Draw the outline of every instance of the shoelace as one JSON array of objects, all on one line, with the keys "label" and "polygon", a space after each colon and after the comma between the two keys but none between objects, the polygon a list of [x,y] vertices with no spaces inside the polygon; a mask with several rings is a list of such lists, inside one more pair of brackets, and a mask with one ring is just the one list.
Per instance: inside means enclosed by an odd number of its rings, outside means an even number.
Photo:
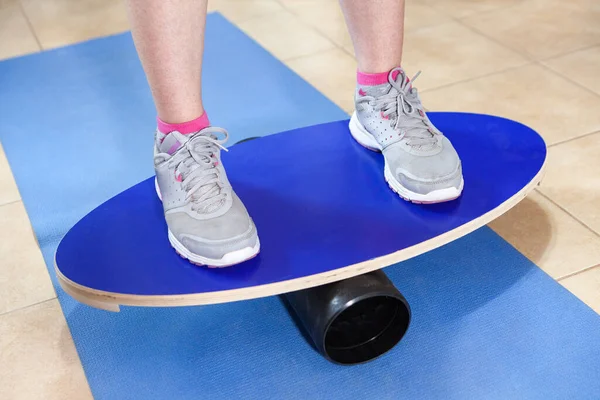
[{"label": "shoelace", "polygon": [[[189,139],[183,135],[177,138],[183,145],[169,161],[171,167],[175,165],[175,171],[181,175],[183,188],[186,192],[185,202],[191,202],[193,210],[201,212],[209,212],[213,211],[223,204],[227,195],[224,191],[225,185],[220,178],[219,169],[216,168],[217,162],[216,154],[221,150],[229,151],[223,145],[228,139],[228,132],[224,129],[216,127],[208,127]],[[222,139],[217,138],[218,133],[224,135]]]},{"label": "shoelace", "polygon": [[[430,125],[424,114],[421,110],[422,106],[416,89],[410,87],[421,73],[420,71],[409,81],[403,70],[399,68],[392,69],[388,76],[388,81],[392,87],[388,93],[377,97],[368,95],[360,98],[358,102],[367,102],[373,106],[374,110],[382,112],[382,116],[390,120],[390,126],[396,130],[400,128],[401,119],[399,117],[401,114],[408,117],[401,122],[405,132],[403,136],[407,141],[410,146],[415,146],[426,147],[434,145],[437,140],[433,129]],[[392,78],[395,71],[399,71],[396,80]]]}]

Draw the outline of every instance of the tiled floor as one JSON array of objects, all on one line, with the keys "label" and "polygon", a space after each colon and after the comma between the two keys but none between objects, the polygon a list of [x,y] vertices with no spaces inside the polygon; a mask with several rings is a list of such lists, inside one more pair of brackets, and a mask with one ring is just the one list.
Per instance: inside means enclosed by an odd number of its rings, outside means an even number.
[{"label": "tiled floor", "polygon": [[[529,258],[593,308],[600,313],[600,177],[600,49],[600,2],[593,0],[408,0],[404,64],[410,73],[423,70],[417,86],[421,89],[425,106],[432,110],[461,110],[495,114],[518,120],[534,128],[544,136],[550,146],[547,176],[538,190],[512,210],[492,223],[491,227]],[[91,398],[75,349],[5,157],[0,147],[0,386],[1,397],[9,399],[84,399]],[[356,67],[351,43],[336,0],[210,0],[210,10],[218,10],[344,109],[351,112]],[[128,25],[122,0],[0,0],[0,60],[124,31]]]}]

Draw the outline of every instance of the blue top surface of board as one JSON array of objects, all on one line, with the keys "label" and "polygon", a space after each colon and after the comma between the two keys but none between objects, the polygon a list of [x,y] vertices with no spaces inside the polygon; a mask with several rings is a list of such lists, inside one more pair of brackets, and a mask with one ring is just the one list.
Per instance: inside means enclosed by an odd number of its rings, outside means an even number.
[{"label": "blue top surface of board", "polygon": [[261,253],[254,259],[231,268],[211,269],[194,266],[178,256],[169,244],[162,206],[154,190],[154,178],[149,178],[105,202],[82,219],[64,237],[56,252],[56,264],[63,276],[76,283],[97,290],[134,295],[178,295],[230,290],[279,282],[334,270],[405,249],[448,232],[493,210],[523,189],[540,171],[546,158],[546,145],[538,134],[522,124],[498,117],[461,113],[430,113],[431,120],[452,141],[462,160],[465,185],[462,197],[455,201],[433,205],[419,205],[406,202],[390,190],[383,178],[383,157],[360,146],[349,134],[348,121],[340,121],[297,129],[233,146],[222,158],[231,183],[256,223],[261,241]]}]

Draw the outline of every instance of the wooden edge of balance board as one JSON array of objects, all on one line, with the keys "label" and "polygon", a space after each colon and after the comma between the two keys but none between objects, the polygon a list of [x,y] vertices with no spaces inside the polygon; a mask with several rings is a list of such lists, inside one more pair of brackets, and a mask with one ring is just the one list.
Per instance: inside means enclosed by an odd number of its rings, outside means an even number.
[{"label": "wooden edge of balance board", "polygon": [[167,307],[216,304],[272,296],[322,285],[345,279],[386,267],[417,256],[442,246],[468,234],[492,221],[502,215],[521,201],[540,183],[544,175],[547,162],[547,157],[541,168],[531,181],[518,192],[497,207],[485,214],[454,229],[413,246],[386,255],[334,270],[295,279],[250,287],[221,291],[175,295],[140,295],[109,292],[93,289],[73,282],[61,273],[55,261],[54,266],[61,287],[76,300],[93,307],[110,311],[119,312],[119,305],[154,307]]}]

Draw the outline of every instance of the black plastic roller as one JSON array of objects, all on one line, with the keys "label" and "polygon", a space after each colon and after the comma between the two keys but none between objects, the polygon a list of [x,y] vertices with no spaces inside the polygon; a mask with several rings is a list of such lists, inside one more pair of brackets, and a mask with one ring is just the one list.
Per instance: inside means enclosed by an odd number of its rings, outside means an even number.
[{"label": "black plastic roller", "polygon": [[319,352],[332,362],[348,365],[363,363],[376,358],[385,353],[396,345],[404,335],[409,325],[411,313],[407,301],[382,271],[378,270],[373,272],[329,284],[285,294],[285,299],[293,309]]}]

